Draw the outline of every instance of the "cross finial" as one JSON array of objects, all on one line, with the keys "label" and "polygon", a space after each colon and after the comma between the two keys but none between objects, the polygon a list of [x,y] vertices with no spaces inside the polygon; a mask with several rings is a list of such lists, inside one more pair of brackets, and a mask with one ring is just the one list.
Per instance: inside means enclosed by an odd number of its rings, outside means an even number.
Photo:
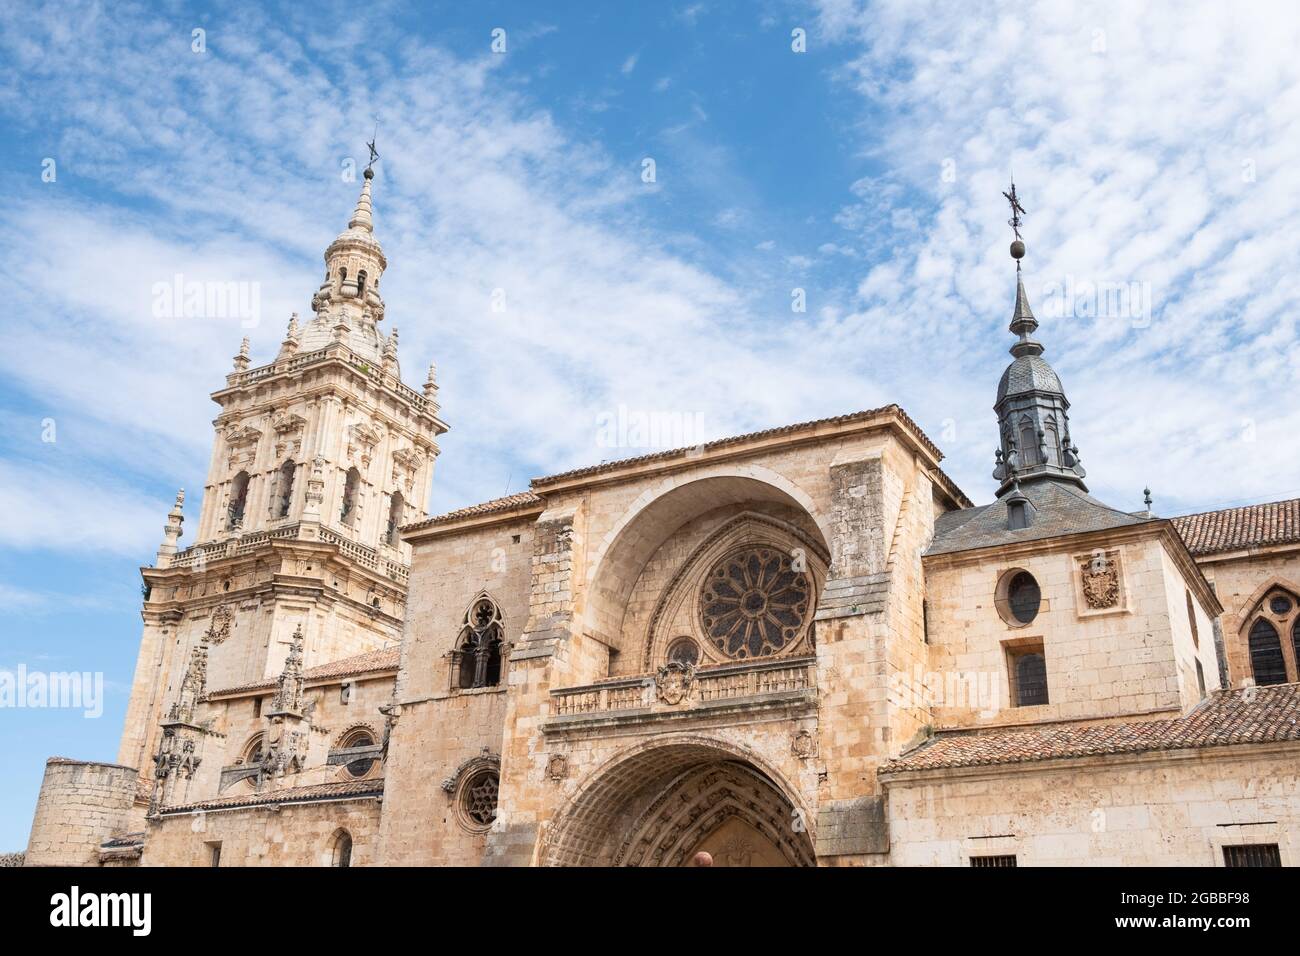
[{"label": "cross finial", "polygon": [[374,134],[372,132],[372,138],[367,144],[370,156],[368,164],[365,171],[369,179],[373,174],[372,168],[374,164],[380,157],[376,149],[377,127],[376,122]]},{"label": "cross finial", "polygon": [[1016,260],[1017,272],[1020,273],[1020,260],[1025,256],[1025,245],[1020,236],[1020,228],[1025,211],[1018,198],[1015,185],[1013,180],[1009,190],[1002,193],[1010,205],[1012,214],[1007,223],[1013,228],[1015,238],[1010,248],[1011,257]]},{"label": "cross finial", "polygon": [[1022,222],[1021,217],[1026,214],[1024,209],[1019,200],[1014,182],[1010,186],[1009,191],[1005,191],[1001,194],[1008,200],[1011,209],[1012,215],[1008,222],[1012,227],[1016,240],[1021,238],[1019,230]]}]

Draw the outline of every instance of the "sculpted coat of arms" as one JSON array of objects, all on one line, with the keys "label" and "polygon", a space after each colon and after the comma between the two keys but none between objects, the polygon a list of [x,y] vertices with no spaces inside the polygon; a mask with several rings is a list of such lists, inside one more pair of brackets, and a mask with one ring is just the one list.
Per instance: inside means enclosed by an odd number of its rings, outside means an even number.
[{"label": "sculpted coat of arms", "polygon": [[658,699],[671,706],[678,705],[688,698],[691,692],[695,676],[695,665],[679,661],[672,661],[659,668],[655,678],[656,692]]},{"label": "sculpted coat of arms", "polygon": [[1119,599],[1119,587],[1118,568],[1117,563],[1102,554],[1082,561],[1081,572],[1081,580],[1084,597],[1089,607],[1094,610],[1115,607]]}]

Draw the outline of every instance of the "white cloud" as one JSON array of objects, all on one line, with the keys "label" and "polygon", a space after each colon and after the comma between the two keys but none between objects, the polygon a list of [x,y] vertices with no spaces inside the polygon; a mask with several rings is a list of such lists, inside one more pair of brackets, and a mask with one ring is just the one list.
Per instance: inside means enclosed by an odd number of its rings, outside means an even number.
[{"label": "white cloud", "polygon": [[[1300,371],[1295,325],[1300,289],[1287,279],[1300,249],[1300,82],[1300,12],[1292,4],[1109,4],[1090,9],[1048,2],[975,6],[952,18],[937,4],[891,2],[864,6],[838,1],[822,3],[821,33],[857,52],[841,78],[862,96],[864,148],[886,172],[854,185],[858,202],[843,209],[837,219],[865,247],[892,252],[859,285],[855,309],[838,331],[860,328],[914,371],[898,376],[900,398],[924,422],[953,421],[957,438],[942,441],[958,480],[976,497],[987,497],[994,434],[990,404],[1011,308],[1008,213],[1001,196],[1013,169],[1026,206],[1026,285],[1044,323],[1039,334],[1073,401],[1072,424],[1096,489],[1119,505],[1137,507],[1146,482],[1170,510],[1293,493],[1300,485],[1292,442],[1300,411],[1287,392]],[[1155,306],[1150,323],[1043,317],[1043,300],[1065,283],[1140,283]]]},{"label": "white cloud", "polygon": [[0,460],[0,512],[7,517],[0,524],[0,546],[26,550],[49,551],[103,552],[138,557],[152,554],[162,539],[161,531],[166,512],[163,504],[135,491],[109,483],[108,477],[71,475],[49,466],[36,463],[18,464]]}]

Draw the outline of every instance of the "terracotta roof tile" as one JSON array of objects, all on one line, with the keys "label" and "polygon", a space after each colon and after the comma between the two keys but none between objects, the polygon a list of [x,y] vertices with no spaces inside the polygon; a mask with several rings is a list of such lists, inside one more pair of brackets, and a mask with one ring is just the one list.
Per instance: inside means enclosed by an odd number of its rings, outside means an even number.
[{"label": "terracotta roof tile", "polygon": [[[681,457],[697,452],[779,435],[824,425],[846,424],[865,420],[887,413],[895,414],[914,430],[922,444],[940,459],[943,454],[924,433],[913,419],[897,404],[879,408],[782,426],[712,441],[703,445],[662,451],[629,458],[615,460],[534,479],[531,483],[532,488],[544,491],[545,487],[567,480],[604,473],[632,465]],[[532,489],[466,507],[404,526],[401,530],[405,533],[473,517],[489,516],[527,506],[544,504],[545,498]],[[973,503],[940,468],[936,470],[947,491],[965,507],[970,507]]]},{"label": "terracotta roof tile", "polygon": [[1172,522],[1193,555],[1203,555],[1268,545],[1300,542],[1300,498],[1252,505],[1171,518]]},{"label": "terracotta roof tile", "polygon": [[1300,741],[1300,683],[1217,692],[1185,716],[1172,719],[983,732],[944,733],[882,766],[881,773],[1019,763],[1066,758],[1255,743]]},{"label": "terracotta roof tile", "polygon": [[541,488],[575,478],[598,474],[632,465],[674,458],[735,444],[775,436],[824,425],[848,424],[891,413],[897,415],[915,432],[922,444],[938,458],[942,458],[942,453],[917,424],[899,405],[893,404],[882,407],[776,427],[716,440],[701,445],[662,451],[625,459],[615,460],[535,479],[531,483],[532,488]]},{"label": "terracotta roof tile", "polygon": [[355,781],[345,781],[282,789],[217,798],[185,805],[163,808],[162,813],[166,814],[249,806],[305,802],[366,796],[383,794],[384,782],[382,778]]},{"label": "terracotta roof tile", "polygon": [[404,533],[446,523],[451,523],[464,518],[484,516],[508,511],[520,507],[544,503],[544,498],[530,491],[525,491],[459,509],[404,526],[401,530]]},{"label": "terracotta roof tile", "polygon": [[[400,646],[395,646],[374,650],[323,664],[307,669],[304,673],[304,678],[307,683],[331,680],[337,678],[356,676],[381,671],[398,669],[400,659]],[[246,691],[276,687],[277,679],[267,679],[241,685],[210,691],[208,696],[217,696]]]}]

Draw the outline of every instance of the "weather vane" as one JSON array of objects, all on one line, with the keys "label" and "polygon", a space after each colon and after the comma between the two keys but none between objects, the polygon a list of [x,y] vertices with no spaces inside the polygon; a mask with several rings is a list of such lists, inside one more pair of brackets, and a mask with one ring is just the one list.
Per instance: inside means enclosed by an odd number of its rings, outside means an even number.
[{"label": "weather vane", "polygon": [[380,158],[377,152],[375,144],[377,136],[377,122],[374,133],[372,133],[372,139],[367,144],[370,156],[369,162],[366,168],[366,173],[373,175],[372,168],[375,162]]},{"label": "weather vane", "polygon": [[1020,271],[1020,260],[1025,256],[1025,245],[1020,236],[1020,228],[1025,211],[1018,198],[1015,185],[1013,180],[1009,190],[1002,193],[1010,204],[1012,216],[1007,222],[1013,229],[1015,238],[1010,248],[1010,254],[1016,261],[1017,271]]},{"label": "weather vane", "polygon": [[1025,211],[1018,198],[1014,181],[1010,187],[1010,191],[1005,191],[1001,194],[1008,200],[1012,213],[1012,217],[1008,220],[1008,224],[1012,226],[1016,240],[1021,238],[1019,229],[1022,221],[1021,216],[1026,215]]}]

